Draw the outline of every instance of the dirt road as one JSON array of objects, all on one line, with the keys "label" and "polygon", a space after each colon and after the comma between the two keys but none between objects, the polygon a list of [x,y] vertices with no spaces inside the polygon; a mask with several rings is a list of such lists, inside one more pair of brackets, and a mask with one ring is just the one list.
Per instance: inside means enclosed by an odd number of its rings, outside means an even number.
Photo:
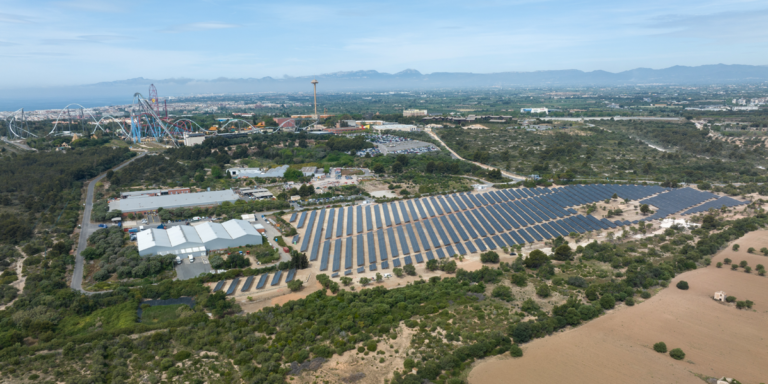
[{"label": "dirt road", "polygon": [[[449,151],[454,158],[469,162],[487,170],[494,170],[497,168],[480,163],[472,161],[465,159],[460,156],[439,138],[440,137],[430,130],[425,130],[430,136],[436,140]],[[516,181],[521,181],[525,180],[525,177],[506,171],[501,171],[502,175],[513,179]]]}]

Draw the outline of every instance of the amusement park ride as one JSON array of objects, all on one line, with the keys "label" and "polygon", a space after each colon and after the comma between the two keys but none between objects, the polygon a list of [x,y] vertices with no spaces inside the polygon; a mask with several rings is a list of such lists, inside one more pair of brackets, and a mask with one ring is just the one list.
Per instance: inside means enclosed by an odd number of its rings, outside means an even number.
[{"label": "amusement park ride", "polygon": [[[129,119],[103,114],[99,120],[83,106],[75,103],[65,106],[59,113],[51,130],[45,137],[67,135],[73,133],[73,127],[77,127],[85,134],[94,134],[99,128],[103,132],[110,132],[107,124],[114,123],[118,128],[114,130],[115,134],[135,143],[151,141],[177,146],[184,136],[188,134],[209,132],[190,119],[182,118],[175,119],[169,118],[167,110],[167,100],[163,100],[162,107],[155,87],[152,83],[149,88],[148,99],[138,92],[133,95],[133,102],[129,108]],[[25,139],[39,136],[30,132],[23,108],[16,111],[7,117],[8,133],[8,139]],[[244,120],[238,119],[230,119],[227,123],[217,129],[218,133],[224,131],[232,127],[236,132],[249,132],[264,131]],[[310,124],[302,128],[296,126],[297,129],[304,129],[319,122],[316,115]],[[94,128],[89,132],[88,124],[93,124]],[[288,121],[281,124],[277,129],[282,129]],[[318,82],[312,81],[315,87]],[[315,111],[316,107],[316,95],[315,97]],[[61,129],[66,125],[67,129]]]},{"label": "amusement park ride", "polygon": [[[165,143],[176,146],[185,134],[202,133],[207,131],[192,120],[184,118],[173,119],[168,117],[167,108],[167,100],[163,100],[161,113],[161,104],[155,87],[152,83],[149,88],[149,98],[145,98],[141,93],[134,93],[133,102],[129,109],[129,119],[115,117],[104,113],[99,120],[83,106],[75,103],[67,105],[59,112],[52,129],[46,136],[58,136],[70,134],[73,127],[80,127],[85,134],[93,134],[98,130],[109,132],[107,123],[115,123],[119,129],[114,130],[117,135],[136,143],[151,141]],[[29,131],[24,109],[22,108],[8,116],[7,120],[8,128],[8,138],[13,139],[25,139],[39,136]],[[232,125],[237,125],[237,131],[255,131],[256,127],[244,120],[238,119],[232,119],[218,129],[219,133]],[[86,125],[89,121],[95,126],[90,133]],[[66,125],[68,129],[62,129]]]}]

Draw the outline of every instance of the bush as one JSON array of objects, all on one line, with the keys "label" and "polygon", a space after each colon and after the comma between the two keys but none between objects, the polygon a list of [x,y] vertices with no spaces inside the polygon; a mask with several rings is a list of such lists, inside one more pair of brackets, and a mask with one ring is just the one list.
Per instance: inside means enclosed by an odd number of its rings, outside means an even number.
[{"label": "bush", "polygon": [[404,273],[402,268],[396,267],[397,268],[393,268],[393,273],[394,273],[396,277],[400,278],[404,276]]},{"label": "bush", "polygon": [[499,256],[496,252],[492,251],[488,251],[490,252],[482,253],[481,256],[481,262],[486,263],[498,263],[499,261]]},{"label": "bush", "polygon": [[727,296],[726,298],[726,302],[731,303],[735,302],[738,299],[734,296]]},{"label": "bush", "polygon": [[667,347],[665,343],[663,342],[658,342],[653,345],[653,349],[657,352],[662,353],[666,353],[667,351]]},{"label": "bush", "polygon": [[723,265],[722,262],[717,262],[716,265],[717,268],[722,268]]},{"label": "bush", "polygon": [[537,249],[531,252],[528,256],[523,262],[527,268],[535,269],[549,262],[548,256],[542,251]]},{"label": "bush", "polygon": [[498,285],[493,289],[492,293],[492,297],[493,297],[506,301],[510,301],[514,299],[511,293],[511,289],[509,287],[502,285]]},{"label": "bush", "polygon": [[680,348],[676,348],[672,350],[669,353],[671,357],[677,360],[682,360],[685,358],[685,354]]},{"label": "bush", "polygon": [[749,247],[747,252],[750,254],[754,254],[756,250],[754,247]]},{"label": "bush", "polygon": [[403,267],[403,270],[407,275],[414,276],[416,275],[416,269],[414,265],[407,265]]},{"label": "bush", "polygon": [[512,344],[510,348],[510,355],[513,357],[521,357],[523,356],[523,352],[521,348],[516,344]]},{"label": "bush", "polygon": [[583,277],[579,276],[571,276],[567,278],[567,284],[573,286],[581,288],[586,288],[588,284],[587,283],[587,282]]},{"label": "bush", "polygon": [[748,264],[748,262],[744,260],[742,260],[739,264],[739,265],[741,268],[745,268]]},{"label": "bush", "polygon": [[299,280],[293,280],[287,284],[288,288],[293,292],[298,291],[302,288],[303,284],[303,281]]},{"label": "bush", "polygon": [[736,264],[732,264],[731,266],[731,270],[736,270],[738,269],[738,265]]},{"label": "bush", "polygon": [[648,291],[642,291],[640,295],[642,299],[649,299],[651,297],[651,293]]},{"label": "bush", "polygon": [[634,299],[631,297],[627,297],[625,300],[625,304],[628,306],[634,306],[635,304]]},{"label": "bush", "polygon": [[182,350],[174,354],[174,359],[177,361],[182,361],[187,359],[192,356],[192,353],[191,352]]},{"label": "bush", "polygon": [[676,285],[677,288],[681,290],[688,290],[689,288],[688,282],[681,280]]},{"label": "bush", "polygon": [[615,299],[612,294],[604,294],[600,299],[599,303],[600,303],[601,307],[606,310],[611,309],[615,307]]},{"label": "bush", "polygon": [[369,340],[366,344],[367,349],[372,352],[377,350],[377,342],[374,340]]},{"label": "bush", "polygon": [[548,285],[546,284],[542,284],[537,288],[536,293],[539,296],[543,298],[549,297],[551,295],[551,291]]},{"label": "bush", "polygon": [[740,245],[739,244],[735,244],[732,246],[732,250],[734,251],[738,251],[740,247]]},{"label": "bush", "polygon": [[742,309],[746,308],[746,302],[744,301],[737,301],[736,304],[736,308],[738,309]]}]

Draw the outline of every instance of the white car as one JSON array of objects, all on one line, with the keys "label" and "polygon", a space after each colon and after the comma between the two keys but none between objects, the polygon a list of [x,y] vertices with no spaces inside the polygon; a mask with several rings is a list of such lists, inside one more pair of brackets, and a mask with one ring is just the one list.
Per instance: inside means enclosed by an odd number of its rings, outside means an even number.
[{"label": "white car", "polygon": [[194,262],[194,257],[193,255],[189,255],[189,262],[192,263]]}]

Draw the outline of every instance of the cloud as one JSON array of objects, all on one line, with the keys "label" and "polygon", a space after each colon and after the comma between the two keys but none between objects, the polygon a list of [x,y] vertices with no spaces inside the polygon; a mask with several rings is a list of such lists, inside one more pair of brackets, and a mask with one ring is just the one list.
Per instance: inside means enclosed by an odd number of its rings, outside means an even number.
[{"label": "cloud", "polygon": [[199,22],[197,23],[193,23],[177,25],[160,31],[166,33],[175,33],[188,32],[201,31],[223,29],[237,28],[240,25],[215,22]]},{"label": "cloud", "polygon": [[25,24],[31,23],[33,22],[31,18],[25,16],[13,14],[4,13],[0,13],[0,23],[4,23]]}]

